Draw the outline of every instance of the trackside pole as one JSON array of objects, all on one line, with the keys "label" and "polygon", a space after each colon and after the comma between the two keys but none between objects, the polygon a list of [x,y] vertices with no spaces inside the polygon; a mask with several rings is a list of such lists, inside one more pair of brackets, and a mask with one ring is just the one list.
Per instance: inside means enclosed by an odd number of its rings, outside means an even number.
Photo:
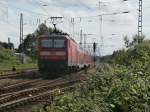
[{"label": "trackside pole", "polygon": [[96,43],[94,41],[93,46],[93,50],[94,60],[93,58],[94,62],[94,68],[96,65]]}]

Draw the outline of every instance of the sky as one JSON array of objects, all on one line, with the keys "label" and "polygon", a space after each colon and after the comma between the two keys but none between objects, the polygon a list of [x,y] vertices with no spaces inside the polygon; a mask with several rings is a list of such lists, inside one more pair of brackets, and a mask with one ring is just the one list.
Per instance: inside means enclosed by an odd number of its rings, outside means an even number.
[{"label": "sky", "polygon": [[[54,16],[65,17],[61,20],[57,21],[57,28],[58,28],[68,33],[78,42],[80,41],[80,31],[82,28],[83,36],[86,36],[86,43],[91,43],[96,42],[98,46],[97,50],[98,50],[101,55],[111,54],[115,50],[121,49],[125,47],[124,43],[123,38],[126,34],[131,40],[133,35],[137,34],[138,10],[138,0],[129,0],[125,2],[122,0],[0,0],[0,41],[7,42],[8,38],[9,37],[16,47],[19,45],[19,31],[20,13],[23,13],[24,25],[24,38],[28,34],[34,32],[40,23],[42,23],[46,20],[46,25],[53,27],[50,20],[47,18]],[[150,21],[149,23],[150,17],[150,0],[143,0],[143,33],[148,39],[150,36]],[[130,12],[126,14],[122,14],[126,11]],[[74,22],[70,20],[74,17]]]}]

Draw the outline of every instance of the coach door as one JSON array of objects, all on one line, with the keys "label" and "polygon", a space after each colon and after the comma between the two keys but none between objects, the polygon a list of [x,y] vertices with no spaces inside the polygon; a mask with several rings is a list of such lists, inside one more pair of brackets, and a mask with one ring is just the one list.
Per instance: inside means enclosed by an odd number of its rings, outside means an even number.
[{"label": "coach door", "polygon": [[77,66],[79,66],[79,59],[80,61],[79,56],[79,50],[78,49],[80,48],[77,48],[77,52],[76,57],[77,58],[76,63],[77,61]]},{"label": "coach door", "polygon": [[[73,60],[72,55],[72,45],[70,45],[70,60],[71,58],[70,63],[71,67],[72,65],[72,58]],[[71,44],[71,43],[70,42],[70,44]]]}]

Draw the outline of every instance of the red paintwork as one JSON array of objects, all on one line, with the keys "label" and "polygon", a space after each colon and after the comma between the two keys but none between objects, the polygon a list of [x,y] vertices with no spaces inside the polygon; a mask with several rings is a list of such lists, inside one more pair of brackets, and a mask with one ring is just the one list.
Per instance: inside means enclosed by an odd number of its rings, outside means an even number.
[{"label": "red paintwork", "polygon": [[[47,56],[45,55],[46,56],[41,56],[40,53],[42,51],[49,51],[54,52],[55,55],[55,53],[57,51],[65,51],[67,55],[66,48],[42,48],[41,45],[41,41],[39,40],[45,39],[48,37],[46,35],[42,35],[38,37],[38,56],[40,59],[44,59],[57,60],[65,60],[66,58],[66,56],[56,56],[56,55]],[[67,40],[65,40],[65,46],[67,44]]]},{"label": "red paintwork", "polygon": [[[69,37],[64,35],[65,39],[65,46],[67,47],[63,48],[54,48],[46,49],[41,47],[41,45],[40,40],[48,37],[45,36],[47,35],[41,35],[43,36],[39,36],[38,39],[38,55],[39,59],[55,60],[66,60],[68,62],[68,66],[82,66],[91,64],[92,59],[88,52],[79,47],[79,46],[74,40]],[[41,57],[40,52],[42,51],[49,51],[53,52],[60,51],[65,51],[66,55],[64,56],[58,56],[54,55],[48,56],[44,56],[42,55]]]}]

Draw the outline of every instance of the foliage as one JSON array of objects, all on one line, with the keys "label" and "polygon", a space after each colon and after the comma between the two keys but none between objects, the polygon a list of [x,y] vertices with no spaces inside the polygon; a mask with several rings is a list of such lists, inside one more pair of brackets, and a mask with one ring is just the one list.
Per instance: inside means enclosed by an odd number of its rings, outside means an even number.
[{"label": "foliage", "polygon": [[126,48],[129,48],[134,47],[134,46],[143,42],[145,38],[145,35],[143,35],[139,37],[138,35],[134,35],[133,38],[134,39],[130,42],[129,38],[126,36],[124,36],[124,40]]},{"label": "foliage", "polygon": [[[138,35],[134,35],[133,38],[134,39],[130,42],[129,38],[126,36],[124,36],[124,40],[126,48],[129,48],[126,50],[127,49],[118,50],[113,52],[113,55],[111,55],[105,56],[101,58],[102,61],[107,62],[112,64],[113,63],[115,64],[126,65],[128,66],[132,64],[130,63],[138,63],[138,64],[141,63],[141,61],[145,61],[143,60],[144,59],[147,59],[147,55],[148,57],[146,49],[149,49],[150,47],[149,48],[148,43],[150,43],[149,41],[145,40],[144,41],[145,37],[144,34],[142,37],[138,37]],[[140,59],[140,62],[139,62],[139,58],[142,58],[144,58],[142,59]]]},{"label": "foliage", "polygon": [[123,50],[117,51],[113,53],[113,59],[115,64],[125,65],[133,67],[139,69],[137,68],[141,68],[144,64],[146,64],[150,62],[150,41],[146,40],[144,41],[143,42],[139,44],[134,46],[134,47],[129,48],[127,51]]},{"label": "foliage", "polygon": [[112,70],[108,71],[108,69],[106,72],[106,70],[98,72],[86,82],[78,87],[77,88],[75,92],[71,93],[65,93],[65,95],[61,96],[56,96],[54,99],[53,103],[48,107],[47,108],[48,112],[145,112],[143,111],[148,112],[148,111],[150,104],[150,92],[149,94],[150,88],[150,79],[149,72],[150,74],[150,69],[145,70],[141,72],[139,69],[139,71],[135,71],[124,66],[114,66]]},{"label": "foliage", "polygon": [[36,42],[37,44],[36,39],[38,36],[43,34],[44,35],[49,34],[49,28],[44,24],[43,24],[39,25],[39,26],[34,33],[30,34],[29,33],[23,41],[23,44],[20,44],[18,48],[17,52],[23,52],[34,59],[36,59],[37,54],[37,50],[36,47],[37,49]]},{"label": "foliage", "polygon": [[[17,52],[21,53],[24,49],[24,53],[29,56],[33,58],[34,59],[38,58],[37,57],[37,37],[40,35],[49,35],[54,32],[54,29],[50,27],[48,27],[44,24],[40,24],[34,33],[30,34],[27,35],[23,41],[23,44],[20,44],[17,51]],[[63,33],[63,32],[57,29],[56,30],[55,34],[56,33]]]},{"label": "foliage", "polygon": [[133,36],[133,40],[134,41],[130,42],[130,47],[137,45],[137,43],[142,43],[144,41],[145,37],[144,35],[143,35],[139,37],[138,35],[134,35],[136,36]]},{"label": "foliage", "polygon": [[0,42],[0,47],[2,47],[6,49],[14,49],[14,47],[13,43]]},{"label": "foliage", "polygon": [[14,52],[11,50],[2,48],[1,50],[0,48],[0,60],[1,64],[3,62],[9,61],[7,62],[11,61],[15,61],[16,59]]},{"label": "foliage", "polygon": [[128,56],[124,48],[123,50],[114,51],[113,55],[112,56],[114,60],[114,63],[121,64],[127,64],[126,60],[127,62],[126,58],[127,60]]},{"label": "foliage", "polygon": [[107,56],[103,56],[99,58],[101,63],[108,63],[112,64],[113,62],[112,58],[114,57],[111,55],[105,55]]},{"label": "foliage", "polygon": [[[54,97],[54,100],[52,104],[48,106],[47,110],[49,111],[47,112],[149,112],[150,110],[150,41],[148,40],[142,40],[144,41],[140,43],[133,46],[126,50],[122,50],[116,51],[112,56],[111,55],[113,64],[111,69],[107,69],[107,67],[101,67],[97,73],[93,76],[89,76],[89,80],[81,85],[78,86],[74,92],[70,93],[66,93],[66,94],[62,96],[58,96]],[[42,111],[44,112],[44,110],[40,110]]]},{"label": "foliage", "polygon": [[124,36],[124,40],[126,48],[129,48],[130,46],[130,42],[127,36]]},{"label": "foliage", "polygon": [[22,48],[23,49],[25,54],[35,59],[37,55],[35,54],[37,54],[36,43],[36,36],[35,38],[34,34],[28,34],[24,40],[23,44],[20,44],[18,49],[17,52],[22,52]]},{"label": "foliage", "polygon": [[7,49],[1,48],[0,51],[0,71],[9,70],[11,70],[13,65],[14,66],[15,66],[17,70],[20,69],[35,68],[37,67],[35,62],[29,62],[22,64],[21,63],[21,62],[15,54],[15,51],[14,51]]}]

